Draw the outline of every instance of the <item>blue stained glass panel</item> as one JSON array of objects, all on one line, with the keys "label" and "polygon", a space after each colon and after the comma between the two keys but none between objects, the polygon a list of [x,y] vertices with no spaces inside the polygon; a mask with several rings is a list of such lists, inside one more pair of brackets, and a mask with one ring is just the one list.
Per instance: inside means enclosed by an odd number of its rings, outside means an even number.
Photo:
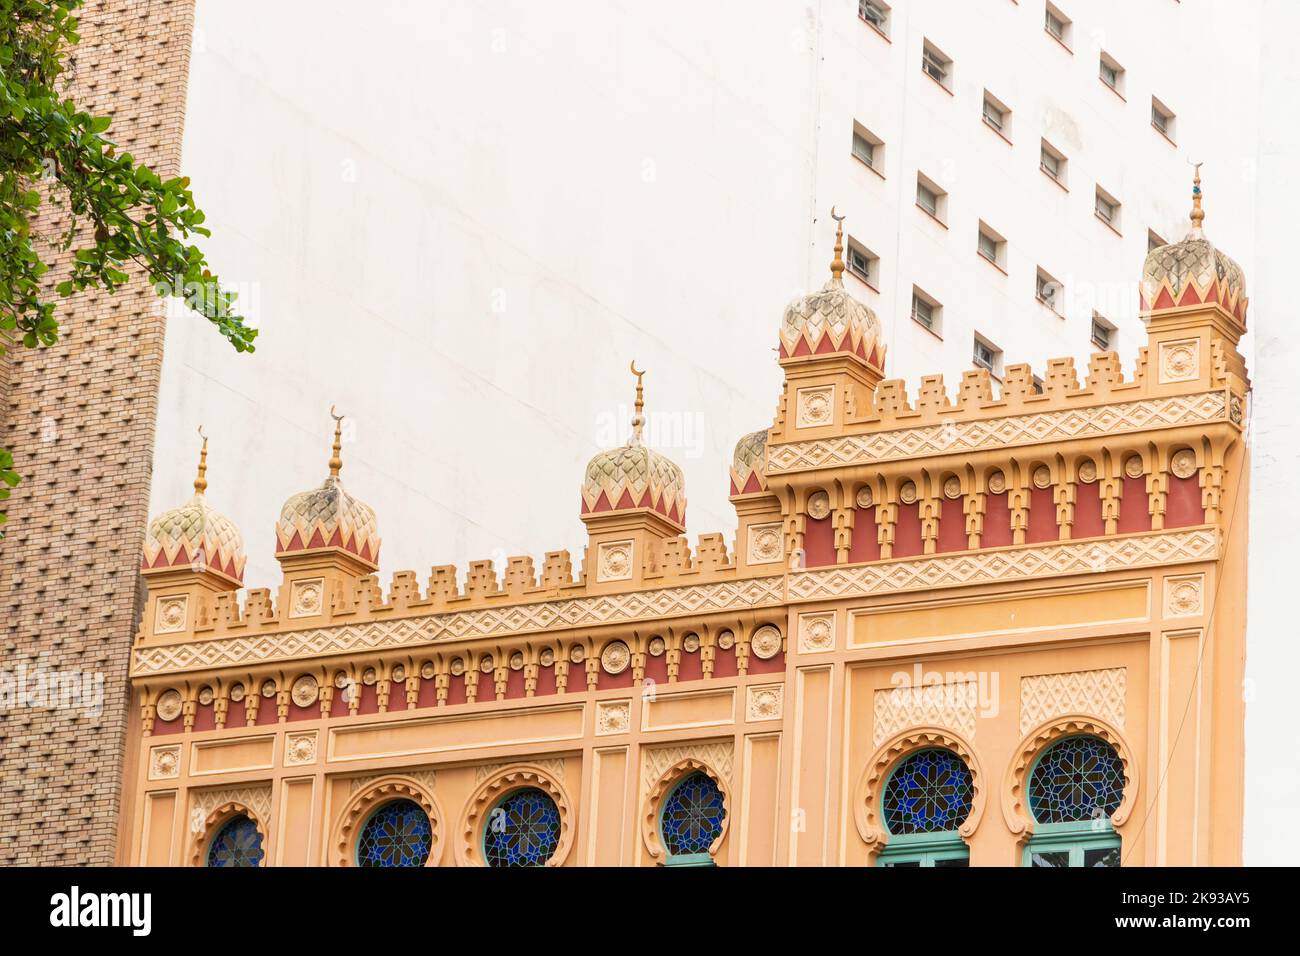
[{"label": "blue stained glass panel", "polygon": [[408,800],[397,800],[384,805],[370,816],[363,828],[358,842],[357,857],[359,867],[421,867],[427,862],[432,846],[432,825],[425,811],[415,802]]},{"label": "blue stained glass panel", "polygon": [[487,864],[492,867],[517,867],[544,866],[558,848],[561,829],[560,812],[554,801],[538,788],[525,788],[513,792],[500,801],[488,816],[484,834],[484,854]]},{"label": "blue stained glass panel", "polygon": [[882,800],[882,810],[885,823],[891,835],[955,831],[967,818],[971,810],[973,795],[973,779],[969,769],[960,757],[947,749],[927,749],[912,754],[902,761],[890,776]]},{"label": "blue stained glass panel", "polygon": [[207,867],[256,867],[260,865],[263,855],[261,843],[262,838],[254,822],[248,817],[242,814],[233,817],[222,826],[209,845],[206,861]]},{"label": "blue stained glass panel", "polygon": [[1036,764],[1030,776],[1028,790],[1030,809],[1038,823],[1053,823],[1085,821],[1110,817],[1122,802],[1124,779],[1122,766],[1118,754],[1110,744],[1095,736],[1075,736],[1066,738],[1049,747]]},{"label": "blue stained glass panel", "polygon": [[724,818],[723,795],[716,783],[706,773],[695,771],[684,778],[674,789],[664,803],[661,818],[661,828],[664,844],[670,856],[682,856],[708,853],[710,847],[721,833]]}]

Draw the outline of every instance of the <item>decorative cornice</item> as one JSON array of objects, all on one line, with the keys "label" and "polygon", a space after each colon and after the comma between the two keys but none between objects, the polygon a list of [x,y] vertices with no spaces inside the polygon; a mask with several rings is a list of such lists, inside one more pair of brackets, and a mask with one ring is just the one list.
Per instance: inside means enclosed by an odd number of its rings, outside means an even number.
[{"label": "decorative cornice", "polygon": [[824,468],[858,465],[922,457],[928,455],[963,453],[1134,432],[1150,429],[1223,420],[1227,418],[1227,392],[1221,389],[1187,395],[1155,398],[968,421],[940,421],[933,424],[831,438],[768,445],[766,476]]},{"label": "decorative cornice", "polygon": [[1216,559],[1218,552],[1218,531],[1213,528],[1201,528],[993,550],[798,572],[790,572],[788,589],[790,602],[973,585],[1003,581],[1111,571]]},{"label": "decorative cornice", "polygon": [[135,649],[132,676],[350,653],[381,648],[412,647],[446,642],[516,635],[565,628],[575,628],[778,605],[784,601],[784,577],[780,575],[714,583],[435,614],[427,616],[205,640]]}]

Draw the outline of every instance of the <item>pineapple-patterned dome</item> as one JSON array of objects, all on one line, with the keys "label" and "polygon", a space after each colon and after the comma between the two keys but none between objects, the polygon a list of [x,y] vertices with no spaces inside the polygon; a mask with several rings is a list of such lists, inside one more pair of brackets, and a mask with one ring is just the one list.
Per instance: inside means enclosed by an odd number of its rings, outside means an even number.
[{"label": "pineapple-patterned dome", "polygon": [[767,428],[741,436],[735,447],[731,471],[731,496],[747,494],[766,490],[767,485],[764,473],[768,432]]},{"label": "pineapple-patterned dome", "polygon": [[832,216],[837,220],[837,231],[831,268],[832,276],[822,289],[796,299],[787,308],[779,331],[781,360],[827,353],[848,352],[883,371],[885,347],[882,339],[880,323],[872,310],[849,294],[842,282],[843,270],[842,217],[835,217],[832,209]]},{"label": "pineapple-patterned dome", "polygon": [[1141,283],[1141,310],[1145,312],[1216,303],[1236,318],[1244,328],[1248,301],[1244,273],[1236,262],[1213,245],[1202,230],[1203,216],[1199,169],[1194,180],[1190,231],[1182,241],[1157,247],[1146,255]]},{"label": "pineapple-patterned dome", "polygon": [[639,509],[646,509],[656,512],[676,527],[684,530],[686,503],[684,477],[680,468],[666,457],[645,446],[642,437],[644,403],[641,377],[645,372],[637,372],[634,362],[631,369],[637,377],[637,395],[631,435],[626,446],[601,452],[591,459],[585,473],[581,494],[582,500],[581,513],[583,517],[600,513]]},{"label": "pineapple-patterned dome", "polygon": [[371,507],[348,493],[344,488],[339,477],[341,466],[341,416],[334,416],[336,425],[332,457],[329,462],[330,474],[320,486],[291,496],[284,504],[276,526],[277,556],[334,547],[347,552],[367,566],[377,570],[380,543],[375,512]]},{"label": "pineapple-patterned dome", "polygon": [[151,573],[187,567],[194,571],[218,574],[240,587],[246,560],[241,533],[233,521],[210,507],[205,497],[207,440],[204,436],[193,497],[183,505],[157,516],[149,523],[144,540],[141,571]]}]

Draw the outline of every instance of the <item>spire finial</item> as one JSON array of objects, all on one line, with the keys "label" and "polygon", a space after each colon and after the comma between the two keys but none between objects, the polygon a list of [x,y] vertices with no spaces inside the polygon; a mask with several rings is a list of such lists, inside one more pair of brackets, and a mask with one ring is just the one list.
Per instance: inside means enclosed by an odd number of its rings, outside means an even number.
[{"label": "spire finial", "polygon": [[1195,168],[1192,193],[1193,199],[1193,207],[1190,214],[1193,230],[1200,230],[1204,217],[1204,212],[1202,208],[1202,192],[1200,186],[1201,181],[1200,174],[1201,161],[1192,164]]},{"label": "spire finial", "polygon": [[842,237],[843,239],[842,223],[845,217],[841,215],[836,215],[835,206],[832,206],[831,217],[837,222],[834,250],[834,257],[831,263],[831,271],[834,281],[840,281],[845,268],[845,264],[842,259],[843,248]]},{"label": "spire finial", "polygon": [[632,434],[629,445],[640,445],[644,421],[643,411],[644,407],[642,380],[646,371],[637,369],[633,359],[630,364],[630,370],[636,377],[636,394],[632,424]]},{"label": "spire finial", "polygon": [[202,443],[197,473],[196,478],[193,485],[196,495],[202,495],[205,491],[207,486],[206,473],[206,460],[208,440],[201,424],[198,428],[198,433],[202,439]]},{"label": "spire finial", "polygon": [[329,462],[330,478],[338,478],[342,466],[341,455],[341,423],[345,416],[335,414],[335,406],[331,405],[330,414],[335,422],[335,428],[334,441],[332,449],[332,456]]}]

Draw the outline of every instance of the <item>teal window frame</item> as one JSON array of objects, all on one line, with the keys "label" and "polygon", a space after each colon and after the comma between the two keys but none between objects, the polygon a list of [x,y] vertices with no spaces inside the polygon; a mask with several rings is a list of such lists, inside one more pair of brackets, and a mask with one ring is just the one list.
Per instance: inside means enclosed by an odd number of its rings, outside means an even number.
[{"label": "teal window frame", "polygon": [[922,867],[934,867],[937,862],[960,859],[969,862],[969,847],[956,830],[925,833],[892,835],[888,842],[877,858],[875,865],[879,867],[892,867],[900,864],[917,863]]},{"label": "teal window frame", "polygon": [[1034,834],[1025,846],[1022,857],[1022,866],[1032,867],[1032,858],[1034,853],[1068,852],[1068,868],[1083,867],[1085,854],[1088,850],[1122,848],[1122,840],[1108,819],[1049,824],[1037,824]]},{"label": "teal window frame", "polygon": [[[1087,850],[1106,849],[1122,849],[1122,841],[1108,817],[1099,817],[1094,819],[1056,823],[1036,823],[1033,835],[1026,844],[1022,853],[1021,866],[1032,867],[1032,858],[1035,853],[1064,852],[1068,854],[1067,868],[1084,867],[1084,858]],[[1055,739],[1041,750],[1024,777],[1026,790],[1039,764],[1053,747],[1070,737]],[[1031,795],[1026,792],[1026,806],[1032,817],[1033,803]],[[1094,736],[1089,734],[1077,734],[1068,736]]]},{"label": "teal window frame", "polygon": [[1123,842],[1108,819],[1098,822],[1091,819],[1080,819],[1071,823],[1040,823],[1035,827],[1034,834],[1024,846],[1024,851],[1021,861],[1021,866],[1034,866],[1034,853],[1070,853],[1069,867],[1082,866],[1084,854],[1091,849],[1120,849]]},{"label": "teal window frame", "polygon": [[658,834],[665,853],[664,867],[711,867],[718,865],[710,852],[699,853],[674,855],[669,850],[664,835],[664,827],[663,818],[671,797],[685,782],[690,777],[692,772],[686,772],[664,794],[660,801],[657,817]]}]

